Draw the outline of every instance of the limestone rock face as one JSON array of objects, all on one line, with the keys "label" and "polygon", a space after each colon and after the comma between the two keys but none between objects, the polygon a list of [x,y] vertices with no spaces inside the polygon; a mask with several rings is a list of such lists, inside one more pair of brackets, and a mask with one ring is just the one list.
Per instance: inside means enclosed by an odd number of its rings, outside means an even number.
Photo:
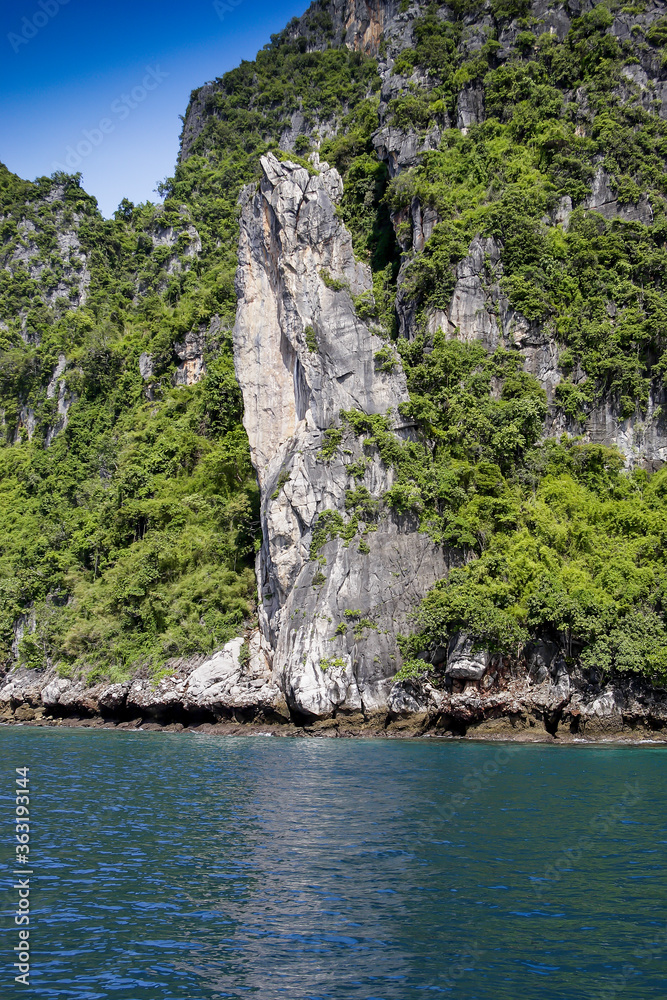
[{"label": "limestone rock face", "polygon": [[[341,410],[388,415],[398,435],[411,433],[398,418],[398,407],[408,396],[401,368],[389,373],[378,370],[374,356],[384,344],[356,315],[353,298],[372,289],[370,270],[354,258],[350,235],[334,213],[343,188],[337,172],[314,159],[318,174],[270,155],[262,159],[263,176],[258,189],[244,191],[237,281],[238,307],[234,336],[235,364],[244,399],[244,421],[261,489],[261,512],[264,542],[257,561],[261,626],[274,651],[273,672],[292,709],[312,716],[385,707],[392,676],[400,664],[395,635],[407,626],[407,614],[434,581],[446,573],[445,561],[426,536],[416,533],[416,525],[392,517],[378,502],[392,483],[392,472],[341,423]],[[357,531],[343,531],[353,515],[346,510],[346,494],[363,485],[373,499],[372,510],[357,518]],[[326,431],[331,428],[344,435],[337,450],[321,455]],[[323,511],[336,518],[336,530],[313,535]],[[366,463],[363,478],[358,474],[359,461]],[[354,461],[356,480],[347,470]]]},{"label": "limestone rock face", "polygon": [[270,649],[258,630],[248,637],[247,656],[241,656],[245,640],[240,637],[232,640],[209,658],[202,656],[193,662],[175,664],[172,673],[155,683],[145,676],[121,683],[101,683],[88,688],[84,681],[61,677],[52,669],[43,673],[19,667],[0,683],[0,716],[22,705],[42,708],[56,715],[117,716],[130,715],[135,717],[169,719],[181,717],[226,719],[239,712],[254,716],[287,717],[283,696],[272,678]]},{"label": "limestone rock face", "polygon": [[627,222],[639,222],[649,226],[653,221],[653,212],[648,198],[645,194],[641,195],[639,201],[635,204],[619,204],[618,199],[611,186],[609,177],[603,168],[598,168],[591,185],[591,193],[584,202],[584,208],[600,213],[605,219],[610,220],[618,217]]},{"label": "limestone rock face", "polygon": [[455,635],[450,642],[447,659],[446,676],[453,679],[462,680],[480,680],[487,671],[491,658],[487,650],[475,650],[473,641],[470,637],[463,635]]},{"label": "limestone rock face", "polygon": [[425,151],[437,149],[440,143],[442,134],[439,128],[435,126],[421,138],[417,132],[390,126],[385,126],[377,131],[373,137],[374,146],[380,159],[386,162],[390,177],[396,176],[402,169],[406,169],[414,165],[418,160],[419,155]]},{"label": "limestone rock face", "polygon": [[175,385],[191,385],[196,383],[205,375],[206,367],[204,358],[205,342],[204,332],[200,330],[186,332],[184,342],[174,344],[174,350],[179,360],[174,379]]},{"label": "limestone rock face", "polygon": [[484,121],[484,101],[483,90],[480,85],[475,85],[467,84],[461,91],[458,97],[457,106],[457,128],[464,130],[471,125],[480,123]]},{"label": "limestone rock face", "polygon": [[[495,239],[476,236],[472,241],[467,255],[456,267],[456,285],[447,310],[433,310],[428,318],[428,330],[432,335],[440,328],[449,336],[468,342],[479,341],[491,353],[501,346],[519,351],[524,358],[524,368],[537,378],[546,392],[549,410],[545,424],[545,435],[555,437],[565,433],[591,443],[617,447],[630,466],[640,464],[652,469],[659,468],[667,459],[667,390],[658,382],[651,383],[646,411],[623,416],[617,399],[608,397],[588,413],[584,422],[580,423],[564,415],[555,405],[555,389],[563,377],[559,364],[560,346],[543,323],[532,322],[512,308],[501,284],[502,273],[501,247]],[[598,172],[589,201],[592,210],[636,220],[644,210],[642,201],[633,206],[618,206],[610,194],[604,173]],[[432,232],[433,220],[415,199],[409,213],[413,228],[413,244],[419,251]],[[413,336],[415,304],[405,300],[399,284],[397,303],[401,336]],[[555,220],[566,227],[569,216],[567,205],[560,204]]]},{"label": "limestone rock face", "polygon": [[[0,250],[0,269],[14,274],[23,272],[40,286],[39,297],[47,307],[63,310],[79,308],[86,303],[91,279],[88,256],[79,236],[79,228],[84,216],[66,212],[64,203],[65,191],[61,185],[54,184],[48,196],[32,205],[34,218],[25,216],[16,222],[14,238],[8,240]],[[19,334],[26,343],[35,343],[40,339],[28,321],[28,310],[22,307],[16,315],[10,313],[0,317],[0,321],[19,320]],[[43,251],[45,235],[53,229],[55,233],[55,243],[49,254]],[[52,267],[56,259],[59,268]]]}]

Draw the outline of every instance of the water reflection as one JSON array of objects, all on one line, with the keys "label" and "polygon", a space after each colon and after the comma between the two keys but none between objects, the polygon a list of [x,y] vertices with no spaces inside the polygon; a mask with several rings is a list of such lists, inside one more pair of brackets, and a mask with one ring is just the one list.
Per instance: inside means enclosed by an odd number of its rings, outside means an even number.
[{"label": "water reflection", "polygon": [[[21,728],[0,730],[5,814],[14,766],[30,765],[33,790],[36,937],[32,987],[38,996],[143,1000],[284,996],[328,1000],[400,1000],[434,994],[478,1000],[612,996],[632,1000],[667,996],[667,894],[665,879],[666,757],[662,748],[519,747],[497,766],[498,746],[439,742],[311,741]],[[621,815],[614,811],[628,782],[645,790]],[[592,829],[593,818],[614,813],[605,829]],[[569,850],[585,833],[590,841],[583,850]]]}]

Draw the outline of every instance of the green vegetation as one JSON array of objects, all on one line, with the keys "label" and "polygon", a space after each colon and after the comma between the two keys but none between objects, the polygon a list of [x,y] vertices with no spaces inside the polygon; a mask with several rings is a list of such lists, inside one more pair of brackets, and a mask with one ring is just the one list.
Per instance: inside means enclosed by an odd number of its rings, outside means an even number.
[{"label": "green vegetation", "polygon": [[330,427],[325,430],[323,436],[323,444],[318,456],[321,460],[329,461],[335,456],[342,441],[343,433],[340,428]]},{"label": "green vegetation", "polygon": [[[189,149],[187,158],[177,166],[174,177],[165,181],[162,188],[168,203],[194,205],[196,224],[208,253],[209,268],[222,300],[217,311],[231,319],[235,308],[234,277],[236,271],[238,234],[237,199],[242,185],[260,177],[259,157],[270,150],[285,159],[279,148],[280,137],[291,128],[291,115],[300,111],[311,136],[317,131],[319,122],[335,122],[344,118],[348,108],[364,100],[370,91],[380,89],[375,61],[343,48],[306,52],[305,39],[289,40],[289,27],[259,53],[255,61],[243,61],[240,66],[214,82],[215,86],[204,95],[193,91],[191,107],[201,107],[204,127]],[[322,38],[321,28],[314,27],[315,37]],[[289,155],[298,162],[299,156]]]},{"label": "green vegetation", "polygon": [[290,480],[290,474],[289,470],[282,468],[280,472],[276,486],[272,494],[272,499],[277,499],[284,486]]},{"label": "green vegetation", "polygon": [[318,349],[318,343],[314,328],[308,324],[303,332],[308,350],[312,353],[317,353]]},{"label": "green vegetation", "polygon": [[455,631],[468,631],[481,646],[517,657],[530,637],[547,637],[559,642],[566,654],[603,669],[646,673],[653,678],[667,679],[667,570],[662,555],[667,537],[667,469],[650,476],[640,468],[628,475],[617,451],[568,439],[539,441],[547,403],[538,382],[521,370],[520,357],[501,350],[488,356],[479,344],[466,345],[439,337],[428,355],[418,340],[402,349],[412,398],[404,410],[419,423],[421,441],[399,442],[384,419],[351,412],[345,416],[369,450],[377,448],[385,461],[395,468],[395,482],[383,502],[401,514],[412,514],[432,537],[452,551],[454,569],[424,600],[417,617],[415,633],[405,640],[403,651],[408,662],[400,677],[416,676],[427,667],[414,661],[417,653],[442,645]]},{"label": "green vegetation", "polygon": [[[363,555],[371,550],[365,540],[367,534],[377,529],[377,521],[380,515],[380,502],[374,500],[366,487],[346,490],[345,505],[345,516],[336,510],[326,509],[319,514],[315,523],[310,546],[309,558],[318,560],[321,566],[326,565],[326,560],[322,552],[323,547],[330,541],[341,537],[346,548],[356,535],[360,534],[359,550]],[[345,612],[347,619],[356,612]],[[322,576],[322,582],[326,579]]]},{"label": "green vegetation", "polygon": [[320,276],[326,287],[333,291],[341,291],[347,289],[348,287],[347,283],[342,280],[333,278],[327,270],[323,269],[320,272]]},{"label": "green vegetation", "polygon": [[[665,219],[667,122],[634,102],[624,103],[619,93],[623,61],[635,58],[634,42],[621,45],[609,30],[614,16],[603,2],[582,17],[576,18],[562,43],[551,34],[535,34],[500,65],[491,39],[471,63],[461,62],[462,22],[442,21],[432,9],[416,22],[417,48],[402,53],[400,59],[430,70],[437,82],[432,90],[398,100],[395,111],[400,124],[402,101],[422,101],[422,128],[441,119],[443,104],[453,113],[453,102],[464,83],[473,81],[483,94],[487,117],[484,124],[445,132],[439,150],[425,154],[419,167],[399,175],[389,186],[388,200],[394,210],[406,207],[414,197],[436,209],[440,220],[422,253],[413,258],[407,269],[405,291],[420,304],[419,323],[435,308],[447,308],[455,284],[454,267],[464,257],[475,234],[495,239],[501,248],[502,276],[487,267],[488,286],[497,282],[513,306],[529,320],[540,323],[563,345],[562,366],[577,377],[560,385],[557,400],[568,415],[581,420],[603,396],[618,396],[624,416],[646,408],[650,382],[667,365]],[[644,196],[652,206],[652,225],[606,219],[581,207],[597,170],[604,170],[620,205],[634,203]],[[548,223],[566,196],[575,207],[567,229]],[[496,18],[520,16],[521,3],[504,2],[492,5]],[[646,38],[656,45],[662,36],[656,21]],[[590,111],[582,113],[582,101],[570,98],[581,87]]]},{"label": "green vegetation", "polygon": [[322,671],[325,672],[332,668],[343,669],[346,665],[346,661],[341,657],[334,657],[332,658],[325,658],[321,659],[319,664]]},{"label": "green vegetation", "polygon": [[[191,99],[201,105],[203,128],[173,177],[159,185],[165,207],[123,201],[112,220],[104,220],[76,177],[56,176],[25,183],[0,166],[2,233],[0,271],[0,406],[4,413],[4,447],[0,448],[0,491],[4,513],[0,554],[0,655],[8,662],[14,623],[22,614],[36,614],[36,630],[23,638],[19,655],[27,665],[59,662],[62,672],[122,678],[143,664],[157,671],[167,658],[211,650],[238,633],[255,608],[254,555],[259,543],[258,491],[241,422],[241,395],[234,375],[229,331],[235,312],[234,280],[238,238],[237,200],[241,187],[259,176],[259,156],[271,149],[284,159],[277,145],[295,110],[303,112],[308,128],[343,117],[380,86],[375,62],[343,48],[308,53],[305,37],[290,41],[289,27],[258,55]],[[173,348],[194,330],[205,340],[206,375],[197,385],[172,385],[178,360]],[[68,423],[51,441],[58,399],[45,392],[61,355],[65,355]],[[85,305],[79,302],[84,263],[60,254],[57,236],[68,229],[75,233],[91,275]],[[323,10],[309,18],[310,41],[330,38],[331,18]],[[149,354],[153,372],[145,382],[139,371],[139,355]],[[34,431],[28,441],[29,411],[34,414]],[[316,351],[316,340],[306,332],[308,348]],[[21,259],[31,247],[29,266]]]},{"label": "green vegetation", "polygon": [[[0,303],[2,368],[0,395],[4,417],[0,472],[3,519],[0,548],[0,647],[4,661],[9,657],[13,624],[21,614],[34,614],[37,629],[23,638],[19,651],[22,661],[32,667],[58,661],[63,671],[120,677],[140,663],[158,668],[167,658],[215,648],[236,634],[253,607],[252,562],[257,541],[258,495],[241,423],[241,397],[233,370],[229,334],[222,329],[208,339],[208,372],[198,385],[173,387],[176,360],[173,344],[211,319],[215,302],[206,303],[207,276],[188,271],[191,219],[187,210],[123,203],[113,220],[104,221],[76,178],[57,176],[28,185],[2,168],[0,176],[5,235]],[[76,308],[84,269],[79,260],[59,256],[56,232],[71,230],[87,259],[90,279],[85,306]],[[46,390],[61,355],[66,358],[64,403],[69,406],[66,428],[57,409],[57,388]],[[141,352],[153,359],[149,393],[138,366]],[[172,244],[154,243],[170,227],[176,232]],[[53,297],[50,290],[69,287],[67,296]],[[177,263],[170,278],[163,267],[170,260]],[[151,289],[134,301],[137,288]]]},{"label": "green vegetation", "polygon": [[347,609],[344,613],[345,622],[353,625],[353,633],[355,640],[362,638],[366,630],[377,630],[378,626],[370,617],[366,616],[359,610],[351,609]]},{"label": "green vegetation", "polygon": [[[0,448],[0,491],[3,513],[1,553],[1,629],[5,657],[11,641],[13,620],[28,607],[35,609],[41,662],[53,657],[72,669],[85,668],[121,676],[136,662],[159,665],[166,658],[214,648],[233,636],[251,610],[254,584],[251,566],[256,544],[258,496],[240,423],[240,396],[227,350],[211,363],[206,377],[197,386],[172,388],[167,379],[154,383],[154,400],[146,400],[138,368],[138,346],[132,335],[78,347],[72,342],[60,345],[79,366],[67,381],[68,389],[79,397],[71,405],[68,424],[45,449],[43,432],[52,414],[45,408],[31,441]],[[21,659],[35,665],[35,653],[24,638]],[[47,337],[40,350],[49,350]]]},{"label": "green vegetation", "polygon": [[433,671],[432,665],[424,660],[419,658],[414,658],[410,659],[406,659],[399,671],[395,674],[394,679],[400,681],[425,678],[427,674]]},{"label": "green vegetation", "polygon": [[667,572],[663,557],[667,508],[667,477],[663,471],[650,478],[639,471],[629,477],[621,471],[617,454],[609,449],[569,442],[548,442],[530,456],[528,468],[540,468],[540,482],[533,488],[514,486],[513,530],[497,530],[488,537],[478,559],[451,571],[448,581],[438,585],[421,605],[416,632],[405,644],[406,655],[437,645],[454,632],[465,629],[484,647],[516,656],[531,636],[555,640],[569,657],[581,656],[582,663],[599,669],[638,672],[663,682],[667,679],[667,630],[665,623]]},{"label": "green vegetation", "polygon": [[[523,371],[519,355],[501,349],[488,356],[481,346],[426,334],[429,315],[448,308],[456,280],[455,270],[476,236],[490,240],[500,253],[486,258],[481,280],[500,323],[500,296],[561,348],[559,362],[564,375],[554,401],[571,420],[582,421],[601,401],[612,401],[622,416],[641,416],[667,371],[666,196],[667,122],[626,94],[622,67],[637,61],[638,48],[665,45],[662,19],[624,43],[611,34],[613,5],[602,3],[577,19],[562,42],[526,18],[526,3],[500,0],[490,3],[496,25],[475,55],[465,56],[466,16],[482,4],[452,3],[453,19],[444,20],[433,5],[415,22],[415,48],[400,53],[394,71],[409,75],[416,68],[428,71],[433,87],[409,92],[391,103],[394,125],[424,133],[437,124],[442,132],[441,146],[388,184],[385,199],[395,213],[406,213],[415,198],[436,210],[439,221],[421,253],[406,251],[402,295],[417,304],[417,339],[397,345],[408,377],[411,401],[402,411],[418,428],[417,442],[399,442],[382,419],[347,413],[351,427],[396,470],[395,482],[383,503],[410,517],[452,552],[452,571],[424,600],[403,650],[406,662],[398,677],[419,677],[430,666],[414,657],[446,642],[456,631],[467,631],[480,645],[518,658],[531,637],[558,641],[566,656],[606,671],[636,672],[667,680],[667,578],[664,567],[665,473],[627,472],[619,453],[573,439],[541,440],[547,401],[538,383]],[[583,206],[599,170],[621,207],[640,204],[642,221],[608,220]],[[485,122],[462,131],[444,128],[445,112],[454,120],[459,92],[473,87],[485,109]],[[498,28],[515,17],[521,30],[509,59],[499,59]],[[409,224],[401,223],[401,244],[410,246]]]},{"label": "green vegetation", "polygon": [[378,159],[371,137],[377,128],[379,102],[378,98],[369,98],[356,105],[342,121],[340,132],[337,136],[322,143],[321,156],[338,169],[344,179],[344,194],[338,210],[341,218],[351,232],[356,256],[370,266],[373,279],[373,291],[356,297],[355,306],[358,315],[365,322],[373,324],[377,331],[394,336],[397,330],[395,310],[396,280],[400,263],[398,248],[386,196],[389,179],[387,166]]},{"label": "green vegetation", "polygon": [[[611,31],[615,6],[606,0],[573,21],[562,41],[533,19],[526,0],[451,0],[448,17],[428,3],[414,25],[414,48],[397,54],[395,74],[427,73],[428,87],[410,86],[390,103],[387,124],[423,135],[438,126],[440,144],[392,179],[374,151],[381,83],[375,60],[331,44],[334,24],[324,3],[272,40],[256,57],[191,96],[202,127],[183,135],[186,155],[160,189],[165,205],[121,203],[113,219],[104,220],[75,175],[24,182],[0,166],[0,406],[3,416],[0,456],[0,654],[9,663],[14,623],[36,617],[19,644],[21,662],[34,667],[56,661],[63,672],[120,678],[144,664],[158,674],[166,659],[212,649],[240,632],[254,611],[253,559],[259,540],[258,492],[249,457],[231,351],[240,189],[259,177],[259,157],[270,151],[285,159],[279,143],[302,120],[291,158],[314,171],[306,157],[314,148],[344,176],[344,193],[337,211],[352,234],[355,255],[371,268],[373,287],[353,302],[358,316],[387,340],[375,357],[377,369],[391,375],[402,363],[411,396],[400,415],[416,429],[412,440],[394,435],[389,418],[349,411],[323,435],[322,462],[354,453],[340,449],[346,432],[360,436],[366,454],[349,463],[345,511],[322,511],[313,532],[314,587],[325,583],[323,548],[335,538],[369,553],[366,537],[389,511],[411,520],[450,553],[451,572],[424,600],[405,645],[401,677],[419,677],[431,668],[417,656],[465,630],[482,646],[519,658],[531,637],[547,637],[585,665],[667,679],[667,572],[665,568],[667,472],[627,471],[617,452],[573,438],[543,440],[547,396],[506,336],[495,352],[431,330],[433,312],[448,309],[460,264],[476,236],[486,241],[481,284],[502,331],[504,301],[525,318],[533,334],[557,344],[562,373],[553,405],[577,425],[601,402],[612,402],[622,416],[642,417],[667,372],[667,125],[621,72],[643,58],[665,65],[667,21],[663,16],[622,42]],[[177,347],[189,334],[204,343],[205,373],[195,385],[177,383]],[[635,219],[607,218],[584,207],[595,177]],[[368,462],[375,450],[394,471],[393,487],[378,501],[363,484]],[[436,211],[438,221],[421,252],[411,249],[413,200]],[[484,108],[485,121],[462,131],[451,128],[462,90]],[[396,298],[399,268],[403,303],[415,308],[415,338],[397,340]],[[335,292],[348,291],[347,283],[322,270],[322,281]],[[375,625],[367,618],[349,616],[356,638]],[[316,355],[317,332],[306,326],[302,342]],[[511,20],[515,42],[508,50],[498,39]],[[64,355],[63,391],[51,380]],[[484,33],[470,18],[485,12]],[[290,477],[281,470],[274,497]]]}]

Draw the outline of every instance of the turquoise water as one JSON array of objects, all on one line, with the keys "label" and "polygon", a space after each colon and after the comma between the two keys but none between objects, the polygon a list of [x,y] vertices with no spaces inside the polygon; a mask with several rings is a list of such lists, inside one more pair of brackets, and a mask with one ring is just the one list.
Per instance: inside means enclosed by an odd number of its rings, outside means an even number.
[{"label": "turquoise water", "polygon": [[4,919],[0,996],[130,1000],[291,997],[307,1000],[404,1000],[442,996],[470,1000],[553,1000],[565,998],[636,1000],[667,997],[667,750],[660,747],[509,746],[435,741],[313,740],[21,728],[0,729],[1,847],[4,914],[14,911],[13,877],[7,867],[13,855],[14,768],[29,765],[32,785],[31,987],[14,985],[10,954],[17,935],[9,916]]}]

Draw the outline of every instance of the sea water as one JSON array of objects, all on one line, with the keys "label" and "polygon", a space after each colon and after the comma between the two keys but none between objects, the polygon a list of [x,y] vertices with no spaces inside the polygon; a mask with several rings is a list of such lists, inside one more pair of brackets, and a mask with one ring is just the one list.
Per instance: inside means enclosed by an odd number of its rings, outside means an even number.
[{"label": "sea water", "polygon": [[[212,1000],[216,998],[396,1000],[442,996],[467,1000],[638,1000],[667,998],[667,749],[660,746],[543,746],[461,742],[230,737],[96,730],[7,727],[0,729],[0,845],[4,922],[0,996],[102,1000]],[[30,768],[30,987],[13,982],[16,943],[15,768]]]}]

